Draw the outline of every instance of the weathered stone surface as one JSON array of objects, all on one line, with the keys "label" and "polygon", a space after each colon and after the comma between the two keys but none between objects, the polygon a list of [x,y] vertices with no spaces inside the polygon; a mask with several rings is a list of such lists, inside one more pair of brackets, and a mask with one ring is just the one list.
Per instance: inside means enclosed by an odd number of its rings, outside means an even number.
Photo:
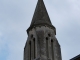
[{"label": "weathered stone surface", "polygon": [[27,41],[25,45],[24,52],[24,60],[62,60],[61,57],[61,51],[60,46],[55,36],[56,34],[56,30],[54,26],[52,24],[50,20],[47,12],[44,4],[43,0],[38,0],[38,1],[35,12],[33,17],[32,22],[30,26],[27,31],[28,33],[28,37]]},{"label": "weathered stone surface", "polygon": [[[35,10],[31,24],[27,31],[28,33],[30,29],[31,30],[34,26],[38,26],[47,25],[53,28],[54,30],[55,28],[52,24],[49,17],[46,9],[44,4],[43,0],[38,0],[38,2]],[[56,32],[55,31],[55,33],[56,33]]]},{"label": "weathered stone surface", "polygon": [[[61,49],[60,49],[60,46],[55,36],[54,30],[48,27],[42,26],[41,27],[37,27],[32,29],[31,31],[29,31],[29,36],[28,37],[29,39],[27,40],[27,45],[30,40],[32,43],[33,44],[33,38],[35,38],[35,48],[34,47],[33,45],[31,45],[33,47],[31,48],[31,57],[30,57],[30,51],[28,53],[24,53],[24,55],[26,55],[26,56],[24,60],[34,60],[34,59],[37,59],[38,57],[40,57],[40,60],[62,60],[62,58],[61,58]],[[35,53],[35,56],[37,56],[35,58],[33,57],[34,56],[34,53]],[[27,48],[29,48],[29,45],[26,46]],[[33,35],[33,38],[30,36]],[[33,51],[35,49],[35,52]],[[27,51],[27,50],[24,50]],[[48,37],[46,38],[46,37]],[[50,35],[49,35],[50,34]],[[48,39],[47,39],[48,38]],[[27,46],[28,46],[28,47]],[[29,53],[29,54],[28,53]],[[27,56],[28,56],[28,57]],[[30,59],[31,58],[31,59]]]}]

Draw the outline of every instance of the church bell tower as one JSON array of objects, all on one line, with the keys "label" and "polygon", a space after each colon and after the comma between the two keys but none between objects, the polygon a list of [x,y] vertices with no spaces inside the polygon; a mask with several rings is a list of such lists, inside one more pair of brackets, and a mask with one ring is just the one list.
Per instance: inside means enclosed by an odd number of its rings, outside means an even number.
[{"label": "church bell tower", "polygon": [[56,29],[52,24],[49,17],[46,9],[44,4],[43,0],[38,0],[38,2],[35,10],[34,15],[32,19],[31,25],[30,26],[27,30],[28,36],[27,41],[24,48],[24,60],[62,60],[61,55],[61,51],[60,46],[58,42],[58,41],[55,36],[56,34]]}]

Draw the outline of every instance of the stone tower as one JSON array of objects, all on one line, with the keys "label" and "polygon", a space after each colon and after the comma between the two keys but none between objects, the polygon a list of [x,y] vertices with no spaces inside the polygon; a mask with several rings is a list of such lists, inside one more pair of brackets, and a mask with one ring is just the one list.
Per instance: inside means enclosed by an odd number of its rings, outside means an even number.
[{"label": "stone tower", "polygon": [[46,9],[44,4],[43,0],[38,0],[38,1],[34,14],[30,27],[27,29],[28,36],[27,41],[24,48],[24,60],[62,60],[61,55],[61,51],[60,46],[55,36],[56,34],[56,29],[52,24],[49,17]]}]

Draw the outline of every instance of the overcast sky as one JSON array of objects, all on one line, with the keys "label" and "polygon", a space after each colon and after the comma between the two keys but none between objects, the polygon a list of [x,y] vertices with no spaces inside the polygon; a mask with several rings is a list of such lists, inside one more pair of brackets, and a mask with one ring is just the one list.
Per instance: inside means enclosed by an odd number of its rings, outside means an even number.
[{"label": "overcast sky", "polygon": [[[29,26],[31,22],[34,12],[37,2],[37,0],[0,0],[0,60],[23,60],[23,52],[25,44],[27,40],[27,35],[26,30]],[[45,5],[47,10],[52,23],[56,28],[57,35],[56,36],[61,46],[62,58],[64,60],[68,60],[79,54],[80,54],[80,0],[44,0]]]}]

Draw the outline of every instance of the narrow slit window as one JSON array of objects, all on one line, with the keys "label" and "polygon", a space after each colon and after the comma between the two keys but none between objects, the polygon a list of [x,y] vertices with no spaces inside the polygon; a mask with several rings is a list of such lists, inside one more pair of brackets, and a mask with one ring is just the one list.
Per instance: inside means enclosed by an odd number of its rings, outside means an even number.
[{"label": "narrow slit window", "polygon": [[35,38],[33,38],[34,48],[34,60],[36,58],[35,55]]},{"label": "narrow slit window", "polygon": [[29,43],[30,48],[29,46],[29,51],[30,49],[29,53],[29,59],[31,60],[31,40]]},{"label": "narrow slit window", "polygon": [[49,58],[49,54],[48,45],[48,37],[46,37],[46,50],[47,58]]},{"label": "narrow slit window", "polygon": [[51,48],[52,56],[52,60],[54,60],[54,56],[53,45],[53,40],[51,40]]},{"label": "narrow slit window", "polygon": [[48,40],[48,37],[46,37],[46,40]]}]

